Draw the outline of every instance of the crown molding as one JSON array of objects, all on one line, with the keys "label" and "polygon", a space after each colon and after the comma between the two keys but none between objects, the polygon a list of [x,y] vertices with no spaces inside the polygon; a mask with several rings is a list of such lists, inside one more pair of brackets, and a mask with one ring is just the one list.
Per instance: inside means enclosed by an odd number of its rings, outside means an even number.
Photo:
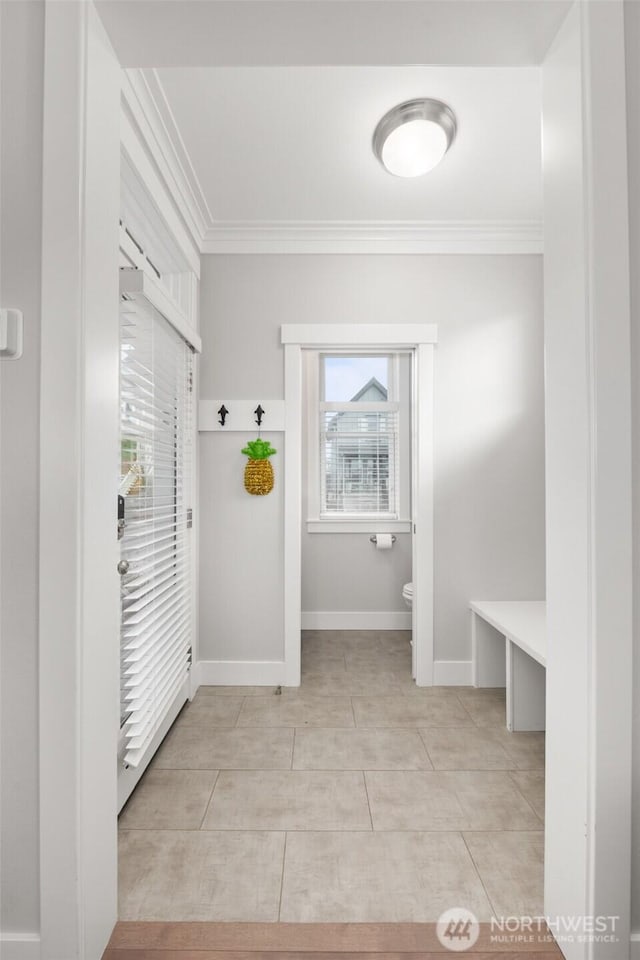
[{"label": "crown molding", "polygon": [[201,251],[205,234],[212,224],[213,219],[204,194],[190,159],[157,73],[154,69],[130,69],[123,72],[123,97],[164,182],[190,234],[197,249]]},{"label": "crown molding", "polygon": [[539,254],[543,253],[543,226],[541,221],[267,221],[218,221],[206,230],[201,248],[202,254],[363,254]]},{"label": "crown molding", "polygon": [[246,221],[215,221],[181,135],[156,69],[130,69],[124,72],[123,97],[163,180],[198,250],[203,254],[484,254],[492,255],[537,254],[543,253],[543,226],[541,221],[293,221],[266,220]]}]

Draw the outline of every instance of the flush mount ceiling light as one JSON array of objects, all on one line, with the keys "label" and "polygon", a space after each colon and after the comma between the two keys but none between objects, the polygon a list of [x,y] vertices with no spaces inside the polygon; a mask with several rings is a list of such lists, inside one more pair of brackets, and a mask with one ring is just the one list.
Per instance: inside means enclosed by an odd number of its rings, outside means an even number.
[{"label": "flush mount ceiling light", "polygon": [[453,112],[445,103],[432,99],[423,98],[407,101],[396,106],[384,115],[375,129],[373,139],[373,152],[388,172],[399,177],[417,177],[429,172],[439,163],[453,142],[456,132],[456,120]]}]

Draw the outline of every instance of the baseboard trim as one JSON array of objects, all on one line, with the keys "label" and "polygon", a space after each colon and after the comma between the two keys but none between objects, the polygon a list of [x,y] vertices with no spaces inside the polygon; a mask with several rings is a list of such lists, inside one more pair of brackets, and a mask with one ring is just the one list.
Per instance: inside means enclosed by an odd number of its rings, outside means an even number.
[{"label": "baseboard trim", "polygon": [[472,686],[472,661],[450,661],[438,660],[434,661],[433,682],[435,686]]},{"label": "baseboard trim", "polygon": [[285,661],[244,661],[204,660],[197,663],[198,685],[215,686],[272,686],[285,684]]},{"label": "baseboard trim", "polygon": [[[221,661],[207,660],[195,663],[192,668],[192,697],[199,686],[272,686],[285,684],[285,661]],[[434,686],[472,686],[472,661],[434,661]],[[379,629],[409,629],[400,622],[400,626],[379,626],[367,626],[355,627],[352,622],[349,626],[320,626],[306,627],[303,619],[303,629]],[[392,614],[392,616],[405,616],[402,614]]]},{"label": "baseboard trim", "polygon": [[[193,683],[191,696],[193,697],[198,687],[271,687],[286,683],[284,660],[200,660],[192,666]],[[433,684],[438,687],[472,687],[471,660],[436,660],[433,665]],[[375,627],[370,625],[356,627],[352,622],[343,626],[326,626],[327,621],[314,619],[310,622],[324,624],[320,626],[306,626],[303,613],[302,629],[311,630],[406,630],[411,628],[396,620],[378,620]],[[384,614],[387,617],[401,617],[405,614]],[[399,626],[388,626],[390,622],[399,623]],[[320,619],[328,614],[319,614]],[[343,625],[348,622],[342,619]],[[386,627],[379,624],[386,623]],[[640,960],[640,953],[636,959]],[[345,614],[336,614],[341,617]]]},{"label": "baseboard trim", "polygon": [[0,953],[3,960],[40,960],[41,954],[41,942],[39,934],[0,932]]},{"label": "baseboard trim", "polygon": [[640,930],[636,931],[632,931],[630,937],[630,960],[640,960]]},{"label": "baseboard trim", "polygon": [[368,612],[364,611],[308,612],[302,612],[301,619],[302,629],[315,630],[410,630],[412,625],[412,615],[410,610],[405,611],[384,611]]}]

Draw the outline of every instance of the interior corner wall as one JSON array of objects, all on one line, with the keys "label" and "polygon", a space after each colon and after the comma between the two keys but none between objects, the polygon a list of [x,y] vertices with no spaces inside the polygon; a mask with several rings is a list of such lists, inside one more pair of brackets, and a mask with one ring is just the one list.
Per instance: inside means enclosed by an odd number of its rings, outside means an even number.
[{"label": "interior corner wall", "polygon": [[[470,657],[468,606],[469,599],[532,599],[544,597],[545,571],[542,257],[536,256],[426,255],[211,255],[203,257],[201,283],[201,330],[203,341],[199,395],[204,399],[252,400],[266,408],[269,399],[284,399],[284,355],[279,336],[281,323],[437,323],[440,338],[435,355],[435,659],[467,661]],[[200,660],[256,660],[283,658],[283,531],[282,460],[275,456],[276,492],[265,499],[247,497],[242,490],[243,457],[239,453],[247,434],[201,433],[200,496]],[[282,434],[269,437],[277,448]]]},{"label": "interior corner wall", "polygon": [[20,308],[24,316],[24,353],[20,360],[0,362],[0,562],[1,711],[0,772],[1,796],[1,927],[3,940],[15,934],[35,934],[39,929],[38,689],[38,549],[40,310],[44,2],[1,3],[1,186],[0,297],[2,306]]},{"label": "interior corner wall", "polygon": [[626,73],[627,85],[627,131],[629,186],[630,246],[631,280],[632,384],[633,511],[634,595],[636,601],[634,611],[634,681],[633,794],[632,904],[631,927],[640,939],[640,5],[634,0],[625,0]]}]

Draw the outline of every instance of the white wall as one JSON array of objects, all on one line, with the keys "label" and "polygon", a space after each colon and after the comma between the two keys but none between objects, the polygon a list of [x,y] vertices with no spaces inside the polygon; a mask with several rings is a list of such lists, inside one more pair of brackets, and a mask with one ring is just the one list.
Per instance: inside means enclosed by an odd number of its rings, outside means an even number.
[{"label": "white wall", "polygon": [[[544,596],[544,488],[541,258],[533,256],[266,256],[208,256],[203,258],[201,296],[202,365],[200,390],[202,398],[251,399],[267,408],[268,398],[283,398],[283,354],[278,334],[281,323],[428,322],[439,324],[435,371],[435,659],[462,660],[470,658],[467,601],[472,598],[535,598]],[[242,490],[241,436],[201,433],[200,659],[269,659],[282,656],[282,566],[283,506],[279,493],[263,500],[246,496]],[[277,456],[273,460],[277,478],[283,462]],[[283,435],[271,438],[279,450]],[[261,525],[253,536],[251,518]]]},{"label": "white wall", "polygon": [[634,612],[634,757],[633,806],[632,913],[631,922],[632,928],[640,939],[640,4],[626,0],[625,7],[627,94],[630,237],[632,331],[632,386],[634,509],[634,596],[636,600]]},{"label": "white wall", "polygon": [[[200,433],[200,444],[199,659],[204,660],[283,660],[284,609],[282,583],[284,552],[282,521],[284,506],[282,476],[284,457],[283,435],[264,431],[261,435],[279,451],[271,460],[275,473],[275,488],[269,496],[250,496],[243,487],[244,467],[248,459],[240,452],[252,435],[245,433]],[[268,414],[268,403],[256,380],[257,390],[240,392],[228,390],[228,397],[244,396],[255,397],[255,405],[261,402]],[[205,355],[202,366],[209,366]]]},{"label": "white wall", "polygon": [[402,586],[411,581],[412,559],[411,537],[409,533],[395,533],[396,541],[391,550],[378,551],[369,540],[370,533],[306,533],[303,521],[302,550],[302,610],[306,612],[323,613],[328,612],[409,613],[402,598]]},{"label": "white wall", "polygon": [[39,399],[42,154],[43,46],[44,3],[1,3],[1,198],[0,304],[23,309],[25,322],[24,355],[18,362],[0,362],[0,519],[1,579],[0,584],[1,684],[1,878],[2,886],[0,927],[5,935],[36,932],[39,927],[38,808],[38,684],[37,680],[38,600]]}]

